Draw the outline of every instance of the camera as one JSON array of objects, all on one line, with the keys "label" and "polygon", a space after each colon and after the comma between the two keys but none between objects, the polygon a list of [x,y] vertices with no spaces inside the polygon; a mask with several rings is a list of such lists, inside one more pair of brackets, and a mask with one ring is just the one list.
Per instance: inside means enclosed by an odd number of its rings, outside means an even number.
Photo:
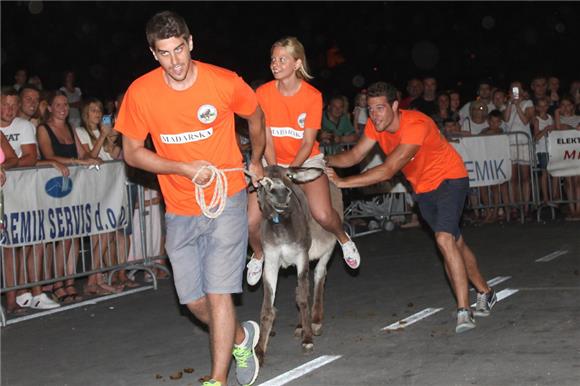
[{"label": "camera", "polygon": [[103,115],[101,122],[102,125],[109,125],[109,127],[112,123],[112,116],[110,115]]},{"label": "camera", "polygon": [[514,99],[519,99],[519,88],[517,87],[512,87],[512,94]]}]

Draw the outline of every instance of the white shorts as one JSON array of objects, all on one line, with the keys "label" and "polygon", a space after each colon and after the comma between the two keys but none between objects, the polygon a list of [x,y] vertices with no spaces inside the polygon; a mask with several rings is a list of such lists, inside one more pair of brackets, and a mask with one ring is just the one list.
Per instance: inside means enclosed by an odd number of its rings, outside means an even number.
[{"label": "white shorts", "polygon": [[[325,169],[324,155],[322,153],[307,159],[301,166],[304,167],[309,167],[316,168]],[[263,157],[262,161],[263,167],[267,166],[266,160]],[[289,164],[277,164],[280,166],[285,167],[289,167]]]},{"label": "white shorts", "polygon": [[510,157],[512,164],[516,164],[529,165],[530,163],[530,149],[528,144],[517,144],[513,143],[515,144],[510,144]]}]

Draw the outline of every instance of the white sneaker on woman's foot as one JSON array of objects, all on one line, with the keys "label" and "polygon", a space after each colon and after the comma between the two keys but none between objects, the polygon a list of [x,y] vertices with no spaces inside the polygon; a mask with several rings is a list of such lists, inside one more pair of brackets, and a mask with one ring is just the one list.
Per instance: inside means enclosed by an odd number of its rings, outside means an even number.
[{"label": "white sneaker on woman's foot", "polygon": [[31,307],[31,303],[33,298],[31,293],[30,292],[26,292],[16,297],[16,302],[19,307],[23,308],[27,308]]},{"label": "white sneaker on woman's foot", "polygon": [[348,266],[352,269],[357,269],[360,264],[360,255],[356,246],[354,242],[349,238],[349,240],[343,244],[340,244],[342,248],[343,253],[343,257]]},{"label": "white sneaker on woman's foot", "polygon": [[249,285],[252,286],[256,285],[259,281],[262,275],[262,270],[264,258],[260,259],[256,259],[254,253],[250,259],[247,265],[247,273],[246,277]]},{"label": "white sneaker on woman's foot", "polygon": [[32,297],[31,305],[30,307],[34,309],[37,309],[44,310],[57,308],[62,306],[60,304],[50,299],[46,294],[42,293],[41,294],[36,296]]}]

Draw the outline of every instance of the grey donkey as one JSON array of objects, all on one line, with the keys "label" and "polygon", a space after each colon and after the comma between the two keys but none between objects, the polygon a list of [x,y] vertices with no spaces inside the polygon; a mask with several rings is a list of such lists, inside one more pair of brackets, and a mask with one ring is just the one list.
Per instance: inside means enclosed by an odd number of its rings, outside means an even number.
[{"label": "grey donkey", "polygon": [[[299,309],[299,321],[294,334],[301,338],[303,351],[309,353],[314,350],[313,335],[320,335],[322,331],[324,286],[327,272],[327,265],[337,241],[336,237],[322,228],[311,216],[305,192],[296,184],[313,181],[321,176],[324,170],[317,168],[285,168],[278,166],[268,166],[265,170],[265,176],[258,190],[258,202],[262,212],[261,235],[264,257],[263,287],[264,293],[260,319],[260,336],[256,351],[259,361],[263,363],[276,312],[274,305],[279,269],[294,265],[297,270],[296,302]],[[342,192],[330,182],[331,199],[332,205],[342,218],[343,214]],[[314,274],[314,290],[312,312],[309,306],[309,264],[310,260],[318,260]]]}]

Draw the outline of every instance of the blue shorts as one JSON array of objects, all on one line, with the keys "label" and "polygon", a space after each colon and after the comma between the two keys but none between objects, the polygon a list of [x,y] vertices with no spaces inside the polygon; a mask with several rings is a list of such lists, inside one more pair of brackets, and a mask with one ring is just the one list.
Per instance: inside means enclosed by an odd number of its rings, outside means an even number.
[{"label": "blue shorts", "polygon": [[460,219],[462,214],[469,188],[469,179],[467,177],[456,179],[445,179],[435,190],[428,192],[416,195],[416,199],[422,216],[434,232],[444,232],[452,234],[456,240],[460,238],[461,234],[459,227]]},{"label": "blue shorts", "polygon": [[548,153],[546,152],[539,152],[541,153],[537,153],[538,165],[536,166],[540,169],[547,169],[548,159],[549,161]]},{"label": "blue shorts", "polygon": [[227,198],[226,207],[220,216],[215,219],[210,219],[201,214],[197,216],[183,216],[166,213],[165,218],[167,227],[166,244],[166,250],[172,266],[175,287],[181,304],[188,304],[210,293],[222,294],[242,292],[242,282],[247,250],[248,235],[247,202],[247,192],[243,190],[233,196]]}]

